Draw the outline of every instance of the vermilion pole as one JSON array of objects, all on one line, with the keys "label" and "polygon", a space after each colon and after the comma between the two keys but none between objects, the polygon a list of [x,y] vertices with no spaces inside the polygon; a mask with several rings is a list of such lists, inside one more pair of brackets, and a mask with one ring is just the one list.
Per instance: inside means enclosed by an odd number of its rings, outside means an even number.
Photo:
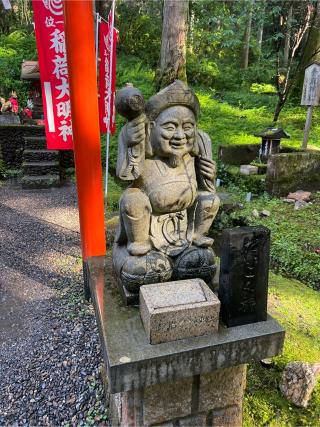
[{"label": "vermilion pole", "polygon": [[92,1],[84,0],[64,0],[65,36],[67,54],[71,104],[73,137],[78,198],[82,249],[83,259],[85,263],[89,257],[105,255],[106,249],[104,219],[104,206],[102,172],[100,148],[100,136],[98,112],[97,82],[95,56],[94,29]]}]

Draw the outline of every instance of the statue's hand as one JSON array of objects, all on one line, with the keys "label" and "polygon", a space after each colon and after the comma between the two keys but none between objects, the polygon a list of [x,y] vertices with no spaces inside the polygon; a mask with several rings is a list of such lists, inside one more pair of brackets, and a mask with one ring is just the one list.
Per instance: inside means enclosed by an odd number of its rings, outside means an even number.
[{"label": "statue's hand", "polygon": [[127,143],[129,147],[134,146],[140,143],[144,142],[146,136],[145,127],[145,116],[146,115],[142,114],[131,121],[127,123],[126,128]]},{"label": "statue's hand", "polygon": [[216,163],[212,160],[208,158],[200,157],[199,158],[199,171],[202,176],[206,179],[211,180],[209,181],[214,181],[216,174]]}]

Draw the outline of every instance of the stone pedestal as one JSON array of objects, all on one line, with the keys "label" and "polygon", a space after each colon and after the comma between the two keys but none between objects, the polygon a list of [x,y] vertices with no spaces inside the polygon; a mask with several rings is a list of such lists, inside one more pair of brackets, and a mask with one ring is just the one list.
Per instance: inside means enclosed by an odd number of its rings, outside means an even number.
[{"label": "stone pedestal", "polygon": [[246,377],[245,364],[277,355],[281,352],[284,339],[284,329],[269,315],[266,321],[226,328],[220,321],[218,332],[212,334],[153,345],[149,343],[137,307],[125,307],[117,291],[110,258],[95,257],[88,260],[88,276],[91,294],[95,309],[107,375],[110,410],[110,418],[113,426],[206,426],[242,426],[242,403]]},{"label": "stone pedestal", "polygon": [[112,426],[175,426],[230,426],[234,427],[242,425],[242,403],[246,380],[246,365],[240,365],[235,367],[217,370],[209,374],[197,375],[187,378],[155,385],[141,389],[110,395],[110,412],[112,416],[111,422]]}]

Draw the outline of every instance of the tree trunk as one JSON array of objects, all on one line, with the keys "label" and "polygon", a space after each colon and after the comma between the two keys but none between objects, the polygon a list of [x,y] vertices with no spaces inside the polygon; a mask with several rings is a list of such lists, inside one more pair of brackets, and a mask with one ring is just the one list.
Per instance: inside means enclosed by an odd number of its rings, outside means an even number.
[{"label": "tree trunk", "polygon": [[273,121],[275,123],[277,122],[279,117],[280,113],[282,110],[285,104],[285,98],[281,96],[279,96],[277,104],[275,109]]},{"label": "tree trunk", "polygon": [[189,0],[164,0],[163,9],[163,20],[162,41],[160,59],[160,69],[157,78],[156,77],[158,89],[166,86],[174,81],[174,80],[179,79],[186,82],[187,78],[186,73],[186,53],[187,31],[188,12],[189,6]]},{"label": "tree trunk", "polygon": [[260,56],[262,52],[262,45],[264,28],[264,24],[265,6],[265,0],[263,0],[262,3],[261,14],[261,18],[258,26],[257,37],[257,43],[258,47],[259,55]]},{"label": "tree trunk", "polygon": [[299,63],[298,74],[294,88],[297,94],[301,92],[302,90],[304,78],[305,68],[309,65],[314,61],[320,61],[320,0],[318,0],[315,9],[314,15],[309,29],[307,38],[303,48],[303,51],[300,64]]},{"label": "tree trunk", "polygon": [[248,13],[248,17],[245,30],[242,54],[242,59],[241,66],[244,70],[248,68],[249,56],[250,41],[251,33],[252,20],[253,8],[253,1],[255,0],[250,0],[249,4]]},{"label": "tree trunk", "polygon": [[284,52],[283,64],[284,68],[287,68],[289,59],[290,46],[291,32],[292,21],[293,11],[293,5],[291,2],[291,4],[288,11],[286,27],[285,39]]},{"label": "tree trunk", "polygon": [[312,62],[316,61],[320,61],[320,0],[318,0],[316,7],[314,19],[311,27],[309,31],[308,38],[305,46],[301,63],[301,67],[303,70],[307,66]]}]

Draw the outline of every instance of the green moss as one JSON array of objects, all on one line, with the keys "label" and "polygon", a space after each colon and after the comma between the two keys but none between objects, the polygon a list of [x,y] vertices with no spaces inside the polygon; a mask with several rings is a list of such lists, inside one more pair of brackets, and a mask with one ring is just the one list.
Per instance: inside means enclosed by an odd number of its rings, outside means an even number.
[{"label": "green moss", "polygon": [[244,426],[258,426],[265,425],[277,427],[282,426],[316,426],[320,425],[320,384],[318,384],[313,394],[308,409],[297,408],[282,397],[278,388],[283,369],[288,362],[298,360],[314,363],[320,360],[320,337],[319,333],[320,325],[320,294],[297,281],[284,278],[271,273],[269,289],[269,312],[276,317],[286,330],[286,336],[283,354],[273,359],[274,363],[271,368],[265,368],[259,364],[250,365],[248,371],[248,382],[244,404]]}]

